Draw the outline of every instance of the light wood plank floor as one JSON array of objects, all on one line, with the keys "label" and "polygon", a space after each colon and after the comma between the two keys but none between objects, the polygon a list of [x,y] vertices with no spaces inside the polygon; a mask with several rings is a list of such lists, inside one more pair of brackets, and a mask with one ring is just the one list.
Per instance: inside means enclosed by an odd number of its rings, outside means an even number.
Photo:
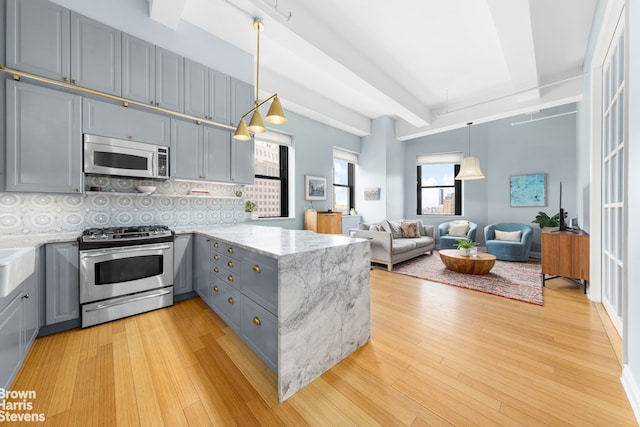
[{"label": "light wood plank floor", "polygon": [[591,303],[577,286],[560,278],[549,282],[544,291],[546,304],[542,307],[381,271],[373,270],[371,284],[372,306],[372,341],[284,403],[277,403],[275,376],[199,298],[177,303],[173,307],[82,330],[74,330],[37,339],[11,389],[37,391],[32,411],[45,413],[47,425],[92,426],[203,426],[207,425],[226,426],[350,426],[468,426],[472,425],[581,426],[633,426],[637,424],[620,382],[621,367],[595,304]]}]

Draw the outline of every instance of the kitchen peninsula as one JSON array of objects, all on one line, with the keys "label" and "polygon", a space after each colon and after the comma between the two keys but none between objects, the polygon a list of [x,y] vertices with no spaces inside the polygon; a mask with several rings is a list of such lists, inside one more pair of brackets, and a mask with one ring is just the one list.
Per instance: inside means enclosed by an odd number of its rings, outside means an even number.
[{"label": "kitchen peninsula", "polygon": [[196,233],[195,260],[205,252],[209,261],[194,263],[194,289],[278,375],[278,398],[282,402],[370,340],[370,290],[369,241],[334,235],[318,234],[306,231],[243,224],[192,229]]}]

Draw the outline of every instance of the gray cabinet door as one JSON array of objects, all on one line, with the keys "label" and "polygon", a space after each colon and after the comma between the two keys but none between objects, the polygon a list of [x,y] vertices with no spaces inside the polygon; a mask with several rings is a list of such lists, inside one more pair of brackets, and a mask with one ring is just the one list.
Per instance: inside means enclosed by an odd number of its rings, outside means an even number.
[{"label": "gray cabinet door", "polygon": [[76,242],[57,243],[47,244],[46,249],[46,324],[49,325],[65,321],[79,318],[80,309],[79,298],[79,250]]},{"label": "gray cabinet door", "polygon": [[203,164],[203,175],[207,180],[214,181],[221,181],[226,182],[230,181],[230,169],[231,163],[230,159],[231,141],[231,133],[228,131],[208,127],[204,127],[203,148],[202,156]]},{"label": "gray cabinet door", "polygon": [[209,117],[208,95],[209,91],[209,69],[205,66],[189,59],[185,59],[185,113],[191,115],[208,119]]},{"label": "gray cabinet door", "polygon": [[12,298],[8,305],[4,309],[0,310],[0,361],[0,386],[4,389],[8,389],[12,380],[21,364],[23,356],[23,313],[22,292],[12,292],[7,298]]},{"label": "gray cabinet door", "polygon": [[6,56],[7,66],[53,79],[68,81],[70,76],[70,11],[46,0],[31,0],[27,1],[15,0],[8,0],[7,5],[7,33]]},{"label": "gray cabinet door", "polygon": [[[231,95],[231,125],[236,126],[239,122],[240,118],[254,106],[254,89],[253,85],[244,82],[233,78],[230,79]],[[246,120],[248,125],[250,116],[244,120]]]},{"label": "gray cabinet door", "polygon": [[177,295],[192,291],[193,252],[192,247],[192,238],[190,234],[180,235],[175,237],[174,244],[174,295]]},{"label": "gray cabinet door", "polygon": [[193,258],[194,262],[193,266],[194,280],[196,291],[207,304],[211,306],[210,271],[210,262],[211,248],[209,239],[203,236],[195,235],[195,245],[194,247],[195,253]]},{"label": "gray cabinet door", "polygon": [[184,112],[184,58],[174,53],[158,47],[156,47],[156,105],[173,111]]},{"label": "gray cabinet door", "polygon": [[8,191],[67,193],[80,193],[82,188],[82,161],[81,110],[80,97],[66,93],[24,83],[7,80],[7,125],[7,175],[6,186]]},{"label": "gray cabinet door", "polygon": [[208,98],[208,113],[209,119],[220,123],[227,124],[231,123],[230,111],[231,111],[230,88],[230,76],[212,69],[209,69]]},{"label": "gray cabinet door", "polygon": [[165,146],[170,146],[171,141],[170,124],[170,118],[155,114],[116,104],[84,98],[83,102],[82,131],[86,133],[122,139],[126,139]]},{"label": "gray cabinet door", "polygon": [[121,96],[121,32],[103,24],[72,12],[71,17],[71,82],[80,86],[93,89],[117,96]]},{"label": "gray cabinet door", "polygon": [[172,119],[171,122],[172,145],[171,149],[170,174],[172,178],[195,179],[204,179],[202,172],[202,161],[201,157],[202,149],[202,126],[193,123]]},{"label": "gray cabinet door", "polygon": [[255,176],[254,153],[254,140],[252,139],[245,141],[233,140],[231,155],[231,179],[234,183],[253,184]]},{"label": "gray cabinet door", "polygon": [[36,251],[36,264],[34,273],[26,279],[23,283],[24,331],[24,347],[23,352],[26,356],[26,352],[37,335],[39,328],[39,280],[40,276],[39,272],[40,266],[39,255],[38,257],[39,251]]},{"label": "gray cabinet door", "polygon": [[124,33],[122,35],[122,97],[149,104],[155,104],[155,46],[152,44]]}]

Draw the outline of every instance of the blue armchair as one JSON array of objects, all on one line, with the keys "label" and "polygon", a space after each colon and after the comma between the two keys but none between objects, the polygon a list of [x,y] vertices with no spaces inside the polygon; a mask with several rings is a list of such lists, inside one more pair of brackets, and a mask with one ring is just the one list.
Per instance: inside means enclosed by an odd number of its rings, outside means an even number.
[{"label": "blue armchair", "polygon": [[[438,227],[438,235],[440,246],[438,247],[442,250],[443,249],[452,249],[457,248],[458,240],[461,239],[465,239],[465,236],[452,236],[448,235],[450,226],[459,221],[450,221],[440,224]],[[468,221],[469,228],[467,233],[466,238],[470,240],[475,241],[475,237],[477,229],[477,224],[472,222]]]},{"label": "blue armchair", "polygon": [[[494,255],[500,260],[525,262],[528,261],[533,233],[533,228],[527,224],[509,223],[488,224],[484,229],[487,252]],[[521,233],[519,241],[509,240],[502,240],[496,239],[496,231],[511,233],[519,231]],[[503,238],[514,238],[514,234],[500,236]]]}]

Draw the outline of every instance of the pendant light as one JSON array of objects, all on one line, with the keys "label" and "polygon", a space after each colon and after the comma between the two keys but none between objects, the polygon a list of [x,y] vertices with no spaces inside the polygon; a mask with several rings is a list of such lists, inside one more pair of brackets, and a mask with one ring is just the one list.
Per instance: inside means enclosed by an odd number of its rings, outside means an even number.
[{"label": "pendant light", "polygon": [[[259,91],[260,55],[260,32],[264,29],[264,25],[259,18],[254,18],[253,25],[257,32],[256,74],[255,97],[255,106],[242,116],[234,134],[234,139],[239,140],[247,140],[251,139],[250,133],[263,133],[267,131],[261,114],[259,108],[267,102],[272,101],[266,117],[267,122],[275,124],[282,124],[288,122],[277,93],[273,95],[261,102],[258,97]],[[245,117],[252,113],[253,114],[247,127]]]},{"label": "pendant light", "polygon": [[468,141],[469,155],[463,159],[459,172],[455,178],[457,180],[473,180],[484,179],[485,177],[480,168],[478,158],[471,156],[470,149],[470,139],[471,141],[470,129],[473,122],[467,123],[468,129]]}]

